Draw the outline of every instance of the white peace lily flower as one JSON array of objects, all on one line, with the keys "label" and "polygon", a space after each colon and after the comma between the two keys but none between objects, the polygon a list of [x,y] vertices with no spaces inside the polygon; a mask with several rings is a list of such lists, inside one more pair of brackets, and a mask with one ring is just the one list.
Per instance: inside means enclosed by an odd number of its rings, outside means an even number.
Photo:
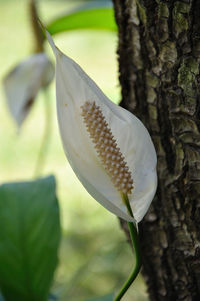
[{"label": "white peace lily flower", "polygon": [[29,112],[30,109],[38,92],[41,88],[46,86],[50,83],[53,78],[54,74],[54,68],[52,64],[48,58],[45,53],[38,53],[29,57],[16,66],[3,80],[4,87],[9,109],[11,113],[19,128]]},{"label": "white peace lily flower", "polygon": [[155,193],[157,185],[156,162],[157,162],[156,153],[150,136],[147,130],[138,118],[126,110],[112,103],[82,69],[73,60],[66,56],[57,48],[48,32],[47,37],[56,57],[56,80],[57,112],[60,131],[65,152],[69,162],[75,173],[86,189],[94,198],[106,208],[113,213],[127,221],[132,221],[134,220],[127,211],[126,207],[122,200],[121,193],[128,194],[134,217],[137,222],[141,220],[147,211]]}]

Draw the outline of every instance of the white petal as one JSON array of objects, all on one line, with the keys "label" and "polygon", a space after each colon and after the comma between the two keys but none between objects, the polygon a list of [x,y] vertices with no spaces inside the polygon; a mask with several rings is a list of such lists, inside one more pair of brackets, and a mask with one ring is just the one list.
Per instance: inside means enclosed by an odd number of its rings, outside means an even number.
[{"label": "white petal", "polygon": [[67,157],[74,171],[89,193],[100,203],[106,208],[123,219],[130,221],[132,220],[125,206],[122,202],[120,194],[114,186],[110,178],[101,163],[87,131],[81,115],[81,106],[87,101],[94,101],[101,109],[113,133],[119,147],[127,162],[134,181],[134,189],[130,199],[131,205],[135,219],[139,222],[145,214],[155,194],[157,184],[156,167],[156,153],[151,139],[148,132],[142,123],[133,114],[111,102],[79,66],[72,60],[61,52],[54,44],[52,39],[47,32],[48,39],[56,56],[56,83],[57,105],[58,120],[63,144]]},{"label": "white petal", "polygon": [[52,64],[44,52],[32,55],[18,65],[5,77],[3,82],[9,109],[19,128],[26,117],[35,98],[40,88],[47,86],[51,81],[54,75],[54,69]]}]

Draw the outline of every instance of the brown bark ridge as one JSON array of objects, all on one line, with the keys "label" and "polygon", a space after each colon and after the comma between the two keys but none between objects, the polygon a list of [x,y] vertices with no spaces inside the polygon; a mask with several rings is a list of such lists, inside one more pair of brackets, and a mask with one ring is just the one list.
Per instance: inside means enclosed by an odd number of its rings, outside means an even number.
[{"label": "brown bark ridge", "polygon": [[186,300],[200,301],[200,101],[200,92],[199,88],[200,80],[199,68],[200,54],[200,0],[184,0],[180,1],[164,0],[113,0],[116,20],[119,31],[118,55],[119,59],[120,82],[122,87],[122,100],[121,105],[137,115],[144,123],[150,132],[156,148],[158,157],[158,170],[159,182],[156,196],[147,215],[139,225],[140,234],[143,257],[143,271],[151,300],[161,301]]}]

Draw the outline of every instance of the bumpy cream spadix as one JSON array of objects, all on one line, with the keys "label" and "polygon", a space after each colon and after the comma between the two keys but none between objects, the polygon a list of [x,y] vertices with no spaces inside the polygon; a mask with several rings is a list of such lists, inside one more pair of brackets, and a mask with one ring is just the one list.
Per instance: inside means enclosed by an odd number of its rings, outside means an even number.
[{"label": "bumpy cream spadix", "polygon": [[121,193],[127,194],[131,194],[133,187],[133,181],[128,167],[124,157],[122,155],[119,148],[117,146],[116,141],[113,136],[111,130],[108,125],[101,111],[100,107],[96,106],[95,102],[87,102],[82,106],[82,115],[88,131],[96,149],[98,155],[100,159],[102,164],[109,175],[113,183],[117,190]]},{"label": "bumpy cream spadix", "polygon": [[82,69],[75,62],[65,55],[57,48],[48,32],[47,37],[56,57],[56,82],[57,112],[60,132],[65,152],[69,162],[77,176],[89,193],[100,203],[111,212],[128,221],[133,221],[133,219],[129,214],[125,205],[122,200],[121,194],[128,194],[135,220],[138,222],[143,218],[154,196],[157,185],[156,162],[157,161],[154,146],[147,130],[138,118],[126,110],[112,103]]}]

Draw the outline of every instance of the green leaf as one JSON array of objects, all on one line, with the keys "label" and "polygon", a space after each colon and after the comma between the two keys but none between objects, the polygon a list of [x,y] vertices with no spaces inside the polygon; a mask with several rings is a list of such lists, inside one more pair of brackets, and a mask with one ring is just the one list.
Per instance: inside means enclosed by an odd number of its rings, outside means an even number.
[{"label": "green leaf", "polygon": [[105,30],[116,31],[117,29],[116,24],[114,19],[114,15],[113,8],[109,5],[103,2],[99,1],[94,1],[96,2],[87,3],[81,6],[75,10],[55,20],[46,26],[49,33],[53,35],[62,32],[66,31],[84,29]]},{"label": "green leaf", "polygon": [[84,300],[87,301],[113,301],[114,295],[113,294],[109,294],[101,297]]},{"label": "green leaf", "polygon": [[7,301],[46,301],[53,276],[54,271],[57,264],[57,253],[60,237],[60,230],[59,211],[58,204],[55,192],[55,178],[51,176],[46,178],[37,180],[30,182],[8,183],[0,186],[0,282],[1,292]]},{"label": "green leaf", "polygon": [[0,292],[0,301],[5,301],[2,295],[1,294]]}]

